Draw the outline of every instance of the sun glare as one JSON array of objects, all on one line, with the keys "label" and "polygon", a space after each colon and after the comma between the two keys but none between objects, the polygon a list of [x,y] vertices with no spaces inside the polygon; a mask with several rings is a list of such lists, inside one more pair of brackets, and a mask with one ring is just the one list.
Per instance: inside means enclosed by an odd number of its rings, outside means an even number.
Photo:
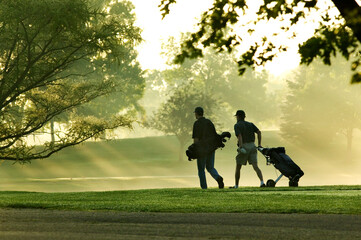
[{"label": "sun glare", "polygon": [[166,41],[171,36],[178,38],[182,32],[189,32],[194,30],[197,22],[196,18],[200,16],[202,12],[209,8],[212,4],[212,0],[187,0],[177,1],[177,4],[172,5],[170,9],[172,13],[162,19],[158,1],[140,0],[132,0],[135,7],[136,18],[137,18],[136,24],[143,29],[142,36],[144,41],[138,48],[139,55],[138,56],[138,60],[144,69],[164,69],[166,60],[161,57],[161,44]]},{"label": "sun glare", "polygon": [[[159,2],[155,1],[137,0],[132,0],[135,7],[135,12],[137,20],[136,24],[143,29],[142,36],[144,40],[142,44],[138,48],[138,59],[143,69],[159,69],[161,70],[166,68],[166,60],[161,55],[161,45],[171,36],[178,38],[182,32],[190,32],[196,30],[196,25],[202,12],[211,7],[213,2],[212,0],[200,0],[196,1],[190,0],[180,0],[175,4],[171,5],[170,12],[163,20],[158,6]],[[292,42],[298,42],[294,44],[289,40],[287,44],[291,45],[289,53],[285,54],[281,54],[271,63],[266,65],[266,69],[270,71],[273,75],[280,75],[284,72],[286,72],[293,68],[297,67],[299,60],[296,50],[291,48],[297,48],[298,43],[312,34],[312,26],[300,29],[299,37]],[[270,37],[278,26],[279,29],[279,24],[273,24],[265,23],[264,30],[256,31],[263,34],[270,32]],[[248,46],[246,38],[242,46]],[[251,7],[257,5],[255,1]],[[286,39],[287,37],[282,38]]]}]

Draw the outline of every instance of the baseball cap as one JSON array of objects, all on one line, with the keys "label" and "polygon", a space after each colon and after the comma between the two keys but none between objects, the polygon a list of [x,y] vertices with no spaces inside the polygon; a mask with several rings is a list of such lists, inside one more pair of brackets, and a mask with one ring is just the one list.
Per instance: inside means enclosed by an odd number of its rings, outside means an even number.
[{"label": "baseball cap", "polygon": [[235,115],[235,116],[239,116],[244,118],[246,116],[244,111],[242,110],[237,110],[236,114]]},{"label": "baseball cap", "polygon": [[196,107],[194,111],[194,113],[196,113],[200,115],[203,115],[204,111],[202,107]]}]

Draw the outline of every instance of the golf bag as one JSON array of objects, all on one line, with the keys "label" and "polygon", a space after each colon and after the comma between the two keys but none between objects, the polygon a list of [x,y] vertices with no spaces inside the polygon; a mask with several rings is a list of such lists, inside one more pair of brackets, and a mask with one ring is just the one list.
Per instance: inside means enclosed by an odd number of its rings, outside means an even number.
[{"label": "golf bag", "polygon": [[202,140],[196,143],[191,144],[186,151],[186,155],[187,155],[189,161],[202,157],[206,156],[214,151],[219,148],[222,148],[226,145],[223,143],[228,142],[226,138],[230,139],[231,135],[229,132],[223,132],[222,134],[218,134],[213,138]]},{"label": "golf bag", "polygon": [[297,188],[299,180],[304,174],[304,173],[297,164],[295,164],[291,158],[286,154],[285,149],[284,147],[270,148],[263,148],[259,147],[258,150],[265,156],[268,165],[271,164],[277,169],[281,172],[281,174],[277,180],[273,181],[272,179],[268,180],[266,185],[270,187],[274,187],[277,182],[279,181],[282,176],[286,176],[289,180],[289,186],[293,186]]}]

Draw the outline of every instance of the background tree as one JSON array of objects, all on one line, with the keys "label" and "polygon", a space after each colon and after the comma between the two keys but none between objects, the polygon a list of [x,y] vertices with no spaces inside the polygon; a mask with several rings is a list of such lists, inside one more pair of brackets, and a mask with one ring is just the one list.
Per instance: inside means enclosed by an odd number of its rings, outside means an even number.
[{"label": "background tree", "polygon": [[361,103],[360,89],[350,86],[343,80],[350,78],[351,72],[344,71],[345,67],[348,63],[342,59],[338,59],[334,67],[325,66],[319,62],[315,62],[305,69],[305,67],[300,67],[295,74],[294,79],[287,81],[289,91],[282,109],[282,116],[281,133],[284,138],[289,141],[298,144],[311,150],[320,147],[329,147],[334,139],[339,144],[339,140],[344,134],[347,144],[347,151],[351,151],[353,135],[354,129],[361,129]]},{"label": "background tree", "polygon": [[116,59],[110,59],[106,61],[102,59],[96,63],[99,67],[96,72],[93,73],[91,77],[95,79],[100,79],[105,78],[109,81],[118,83],[114,87],[112,93],[98,97],[90,102],[81,105],[75,108],[72,114],[84,117],[91,116],[95,116],[99,118],[110,118],[124,110],[131,116],[135,117],[137,113],[144,113],[143,107],[137,102],[142,98],[145,87],[145,80],[143,76],[143,72],[139,64],[136,59],[137,55],[136,51],[130,47],[123,50],[123,57],[121,62],[115,62]]},{"label": "background tree", "polygon": [[[310,64],[315,57],[320,57],[325,64],[331,64],[331,57],[339,52],[347,59],[356,57],[351,66],[355,72],[352,77],[352,83],[361,82],[361,73],[356,72],[361,64],[360,52],[358,48],[361,38],[361,9],[355,0],[331,0],[327,1],[305,0],[280,1],[276,0],[265,0],[257,2],[253,1],[239,0],[234,1],[214,0],[213,6],[203,13],[198,25],[198,31],[192,34],[187,40],[182,43],[182,51],[175,59],[176,64],[182,62],[187,58],[195,58],[203,55],[204,48],[211,47],[219,52],[226,51],[231,52],[235,49],[239,50],[239,46],[248,45],[243,49],[238,61],[240,73],[244,72],[247,66],[264,66],[267,62],[271,61],[281,52],[287,51],[289,47],[287,39],[295,41],[299,34],[296,27],[305,26],[309,23],[319,22],[319,26],[307,41],[300,40],[299,51],[301,58],[301,63]],[[265,23],[279,26],[278,30],[266,36],[257,27]],[[160,0],[160,7],[164,18],[169,13],[170,7],[177,0]],[[246,20],[255,15],[254,19]],[[248,9],[248,5],[253,6]]]},{"label": "background tree", "polygon": [[[160,97],[167,89],[170,93],[170,97],[161,105],[157,111],[147,122],[150,127],[161,131],[167,134],[174,134],[180,142],[179,160],[183,158],[185,145],[191,138],[191,132],[193,124],[195,120],[193,111],[196,106],[204,106],[207,116],[211,116],[212,120],[217,119],[216,123],[218,127],[227,125],[227,131],[233,131],[233,125],[236,120],[232,117],[237,109],[241,108],[245,109],[251,118],[260,121],[267,121],[273,118],[274,119],[279,116],[273,113],[277,111],[277,105],[275,101],[271,101],[270,97],[266,92],[266,87],[265,87],[267,76],[266,72],[258,73],[251,71],[247,72],[244,76],[240,77],[231,55],[227,54],[216,54],[211,51],[205,54],[203,58],[193,59],[188,59],[180,65],[174,65],[168,60],[169,68],[161,71],[154,71],[147,77],[147,81],[152,83],[153,89],[158,87]],[[162,47],[166,57],[171,60],[178,50],[177,45],[173,37]]]},{"label": "background tree", "polygon": [[100,71],[106,72],[117,64],[127,62],[128,54],[141,39],[138,28],[134,27],[132,19],[124,18],[123,14],[132,14],[126,11],[122,14],[113,14],[113,9],[119,9],[123,4],[131,6],[129,2],[118,1],[52,0],[35,1],[27,0],[13,0],[11,1],[2,1],[2,10],[0,14],[0,33],[1,37],[0,50],[0,159],[25,161],[44,158],[66,147],[75,145],[100,134],[107,129],[113,129],[120,126],[131,127],[132,118],[128,115],[121,115],[104,118],[94,116],[80,117],[75,114],[70,115],[68,124],[59,131],[55,142],[46,142],[41,146],[34,147],[28,144],[26,137],[40,130],[50,121],[56,117],[94,99],[111,93],[115,90],[124,89],[130,89],[125,84],[132,85],[132,78],[108,77],[104,75],[99,76]]},{"label": "background tree", "polygon": [[[203,90],[206,95],[211,95],[222,103],[225,107],[219,113],[219,119],[225,124],[233,127],[234,121],[231,117],[224,118],[225,115],[233,116],[235,111],[241,108],[245,110],[253,120],[270,124],[273,121],[279,116],[274,112],[279,112],[277,102],[272,100],[271,96],[267,91],[266,87],[268,76],[267,72],[248,71],[244,76],[239,76],[237,67],[234,63],[234,58],[232,54],[226,53],[217,54],[213,51],[205,51],[203,58],[191,59],[185,60],[182,64],[176,65],[172,64],[172,60],[179,51],[178,45],[172,37],[163,47],[164,54],[168,60],[169,68],[158,73],[157,77],[157,81],[159,85],[166,83],[168,87],[175,87],[180,84],[192,81],[199,82],[204,86]],[[186,33],[181,40],[186,38]]]},{"label": "background tree", "polygon": [[147,126],[158,130],[168,134],[175,135],[179,142],[179,160],[183,160],[184,152],[186,144],[191,141],[193,123],[195,122],[194,108],[198,106],[202,106],[205,112],[205,116],[210,119],[216,124],[215,112],[217,111],[218,105],[218,101],[211,95],[207,95],[203,90],[204,86],[194,82],[190,82],[173,89],[171,92],[169,97],[147,121]]}]

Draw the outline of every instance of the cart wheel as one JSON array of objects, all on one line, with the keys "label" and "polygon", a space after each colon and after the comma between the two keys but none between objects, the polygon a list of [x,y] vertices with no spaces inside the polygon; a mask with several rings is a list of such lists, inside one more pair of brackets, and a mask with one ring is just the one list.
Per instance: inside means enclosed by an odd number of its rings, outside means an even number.
[{"label": "cart wheel", "polygon": [[269,179],[266,184],[267,187],[275,187],[276,184],[274,180],[270,179]]}]

